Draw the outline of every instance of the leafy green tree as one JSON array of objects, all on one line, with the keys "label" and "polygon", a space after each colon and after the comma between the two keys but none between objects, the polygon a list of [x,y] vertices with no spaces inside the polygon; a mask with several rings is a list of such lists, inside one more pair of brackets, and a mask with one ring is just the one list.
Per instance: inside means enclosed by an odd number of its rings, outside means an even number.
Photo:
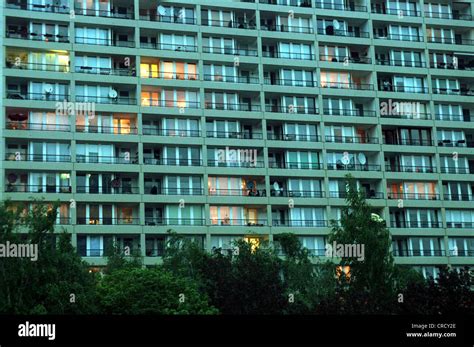
[{"label": "leafy green tree", "polygon": [[0,312],[6,314],[87,314],[96,312],[95,299],[95,287],[96,279],[94,275],[89,273],[87,264],[83,262],[70,242],[70,235],[64,232],[54,234],[54,226],[57,210],[57,204],[51,206],[41,201],[32,201],[32,209],[26,209],[9,201],[0,204],[0,243],[4,245],[8,243],[13,244],[25,244],[38,245],[38,258],[34,262],[30,258],[10,257],[0,259]]},{"label": "leafy green tree", "polygon": [[98,287],[99,306],[103,314],[129,314],[133,315],[144,314],[217,314],[218,310],[209,305],[206,295],[200,292],[197,285],[191,279],[178,276],[158,267],[152,268],[129,268],[118,269],[103,277]]}]

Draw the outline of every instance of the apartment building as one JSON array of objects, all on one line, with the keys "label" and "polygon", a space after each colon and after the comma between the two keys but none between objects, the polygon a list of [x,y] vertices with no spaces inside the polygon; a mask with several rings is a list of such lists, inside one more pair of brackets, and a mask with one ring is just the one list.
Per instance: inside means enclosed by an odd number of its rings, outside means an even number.
[{"label": "apartment building", "polygon": [[242,238],[256,245],[283,232],[295,232],[315,257],[323,256],[331,218],[337,220],[345,203],[344,176],[350,172],[391,231],[395,261],[417,267],[425,276],[437,274],[437,265],[474,266],[474,7],[471,1],[421,0],[226,0],[167,1],[131,0],[4,0],[0,9],[1,112],[0,145],[0,198],[27,203],[31,197],[61,202],[56,227],[69,231],[80,255],[96,268],[104,265],[107,247],[114,242],[144,256],[147,266],[159,262],[169,229],[188,236],[210,251],[215,247],[229,248],[232,240]]}]

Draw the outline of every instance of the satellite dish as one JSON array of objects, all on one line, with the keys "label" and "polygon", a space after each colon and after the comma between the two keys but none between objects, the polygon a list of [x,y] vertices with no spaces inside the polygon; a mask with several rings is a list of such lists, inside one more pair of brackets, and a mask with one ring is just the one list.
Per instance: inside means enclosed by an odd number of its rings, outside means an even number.
[{"label": "satellite dish", "polygon": [[45,84],[44,87],[44,91],[46,94],[50,94],[52,93],[54,88],[53,85],[49,84]]},{"label": "satellite dish", "polygon": [[345,165],[348,165],[350,162],[350,158],[348,156],[344,156],[341,158],[341,162]]},{"label": "satellite dish", "polygon": [[167,11],[165,7],[161,5],[159,5],[158,8],[158,12],[161,16],[165,16],[167,15]]},{"label": "satellite dish", "polygon": [[110,98],[114,99],[118,97],[118,94],[116,90],[112,89],[109,92],[109,98]]},{"label": "satellite dish", "polygon": [[340,24],[335,18],[333,21],[333,26],[336,30],[340,29]]},{"label": "satellite dish", "polygon": [[361,165],[365,165],[367,161],[366,157],[364,153],[359,153],[357,157],[359,162]]},{"label": "satellite dish", "polygon": [[273,185],[273,187],[275,191],[279,191],[280,190],[280,186],[279,186],[278,182],[274,182]]}]

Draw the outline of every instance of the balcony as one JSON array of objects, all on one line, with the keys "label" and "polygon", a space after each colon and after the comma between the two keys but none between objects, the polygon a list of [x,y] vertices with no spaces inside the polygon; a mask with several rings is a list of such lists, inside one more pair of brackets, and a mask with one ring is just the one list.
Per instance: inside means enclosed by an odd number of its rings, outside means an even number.
[{"label": "balcony", "polygon": [[200,196],[204,195],[204,190],[201,188],[175,188],[163,187],[160,189],[156,186],[152,186],[154,187],[145,187],[145,194],[156,195],[183,195]]},{"label": "balcony", "polygon": [[54,131],[68,132],[72,129],[69,124],[58,124],[54,123],[50,124],[40,123],[34,123],[18,121],[6,121],[6,129],[11,130],[23,130],[46,131]]},{"label": "balcony", "polygon": [[469,168],[467,167],[449,167],[442,166],[440,169],[441,173],[454,174],[470,174],[471,172]]},{"label": "balcony", "polygon": [[184,159],[186,158],[180,159],[168,159],[148,158],[144,158],[144,164],[147,165],[155,165],[176,166],[203,166],[203,163],[201,159]]},{"label": "balcony", "polygon": [[378,144],[380,140],[376,137],[372,137],[366,136],[362,137],[358,136],[325,136],[325,140],[326,142],[339,143],[346,143],[367,144]]},{"label": "balcony", "polygon": [[324,109],[324,113],[325,115],[336,116],[343,116],[362,117],[375,117],[377,112],[370,110],[348,109],[342,109],[326,108]]},{"label": "balcony", "polygon": [[315,163],[293,162],[277,162],[271,161],[273,162],[269,162],[269,168],[278,169],[296,169],[315,170],[319,170],[323,168],[321,163]]},{"label": "balcony", "polygon": [[282,134],[268,133],[267,135],[267,139],[269,140],[286,141],[293,141],[312,142],[321,142],[321,136],[317,135],[292,134]]},{"label": "balcony", "polygon": [[388,192],[387,195],[388,199],[392,199],[415,200],[439,200],[440,197],[439,194],[429,193],[413,193],[393,192]]},{"label": "balcony", "polygon": [[407,9],[403,9],[389,8],[381,7],[377,4],[372,4],[372,8],[371,12],[374,13],[378,14],[393,15],[400,17],[398,18],[403,18],[404,16],[411,17],[419,17],[421,16],[421,12],[416,10]]},{"label": "balcony", "polygon": [[308,106],[288,105],[289,106],[272,105],[266,104],[265,107],[265,112],[278,113],[300,114],[311,114],[315,115],[319,113],[317,107]]},{"label": "balcony", "polygon": [[385,139],[384,144],[391,145],[413,146],[432,146],[434,145],[432,140],[418,139],[393,139],[391,140]]},{"label": "balcony", "polygon": [[320,87],[322,88],[341,89],[348,89],[357,90],[370,91],[374,90],[374,88],[373,84],[357,83],[338,82],[326,81],[322,81],[319,83],[321,83]]},{"label": "balcony", "polygon": [[370,37],[369,32],[361,31],[352,31],[340,30],[336,30],[331,26],[330,26],[326,28],[318,28],[317,33],[319,35],[338,36],[342,37],[361,38],[368,38]]},{"label": "balcony", "polygon": [[474,255],[474,249],[470,250],[461,250],[457,249],[459,250],[450,250],[448,254],[448,256],[456,256],[469,257],[473,257]]},{"label": "balcony", "polygon": [[141,100],[141,106],[148,107],[163,107],[167,108],[190,109],[196,109],[200,108],[200,101],[173,100],[175,99],[156,99],[152,98],[142,97]]},{"label": "balcony", "polygon": [[288,52],[281,52],[274,50],[276,51],[263,51],[262,53],[263,57],[270,58],[286,59],[301,60],[315,60],[315,58],[314,54],[310,53]]},{"label": "balcony", "polygon": [[76,186],[76,193],[95,194],[139,194],[139,186],[129,186],[125,185],[120,187],[120,181],[117,183],[111,183],[111,186],[102,186],[100,189],[99,186]]},{"label": "balcony", "polygon": [[142,70],[140,73],[140,77],[143,78],[153,78],[171,80],[198,80],[200,76],[196,73],[192,73],[176,72],[177,73],[166,71],[157,71],[147,70],[146,72]]},{"label": "balcony", "polygon": [[5,158],[6,161],[18,161],[41,162],[71,162],[71,156],[69,155],[42,154],[28,154],[17,152],[7,152]]},{"label": "balcony", "polygon": [[140,48],[148,49],[163,50],[181,52],[197,52],[197,46],[195,45],[176,44],[164,43],[140,42]]},{"label": "balcony", "polygon": [[310,26],[304,26],[286,25],[280,24],[282,25],[266,25],[262,24],[260,28],[263,31],[283,32],[298,33],[313,34],[314,32],[313,28]]},{"label": "balcony", "polygon": [[447,44],[454,45],[452,44],[458,45],[462,45],[473,46],[474,44],[474,40],[461,37],[454,37],[456,38],[448,37],[431,37],[427,39],[428,43]]},{"label": "balcony", "polygon": [[317,82],[312,80],[301,80],[291,79],[269,78],[265,78],[264,80],[264,84],[269,85],[287,86],[294,87],[317,87]]},{"label": "balcony", "polygon": [[91,217],[87,218],[83,217],[77,217],[77,224],[82,225],[140,225],[140,219],[138,218],[127,217],[125,218]]},{"label": "balcony", "polygon": [[223,219],[212,219],[211,217],[211,222],[210,226],[243,226],[262,227],[267,225],[267,223],[266,219],[231,219],[227,218]]},{"label": "balcony", "polygon": [[443,19],[454,20],[462,20],[471,21],[473,17],[469,14],[453,13],[435,12],[425,11],[425,16],[429,18]]},{"label": "balcony", "polygon": [[208,195],[211,196],[231,196],[252,197],[266,197],[266,189],[221,189],[209,188],[208,191]]},{"label": "balcony", "polygon": [[69,43],[69,37],[65,35],[55,34],[40,34],[32,32],[30,33],[24,31],[18,32],[20,31],[10,30],[6,32],[6,38],[18,39],[38,41],[46,42]]},{"label": "balcony", "polygon": [[17,184],[11,184],[9,183],[5,185],[5,192],[18,193],[72,193],[71,186],[47,185],[49,184],[39,185]]},{"label": "balcony", "polygon": [[202,53],[220,54],[229,55],[241,56],[256,57],[258,56],[258,50],[254,49],[232,48],[234,47],[218,47],[202,46]]},{"label": "balcony", "polygon": [[248,159],[244,156],[241,161],[237,159],[235,160],[214,160],[208,159],[207,162],[207,166],[210,167],[220,167],[243,168],[264,168],[265,164],[263,160],[257,160],[253,161],[247,160]]},{"label": "balcony", "polygon": [[437,172],[436,167],[432,166],[428,166],[418,165],[415,166],[411,165],[393,165],[387,164],[385,168],[386,172],[399,172],[420,173],[435,173]]},{"label": "balcony", "polygon": [[432,256],[430,257],[439,256],[446,256],[446,254],[445,250],[437,249],[419,250],[415,250],[399,249],[397,250],[393,250],[393,256],[398,257],[414,257],[419,256],[426,257]]},{"label": "balcony", "polygon": [[463,229],[473,229],[474,227],[474,222],[468,222],[454,221],[456,222],[451,221],[447,221],[446,223],[446,227],[448,228]]},{"label": "balcony", "polygon": [[272,222],[272,226],[275,227],[327,227],[329,223],[325,220],[285,220],[273,219]]},{"label": "balcony", "polygon": [[135,41],[131,40],[126,40],[104,39],[100,38],[80,37],[75,37],[75,43],[78,44],[93,45],[118,47],[133,48],[135,47]]},{"label": "balcony", "polygon": [[441,222],[433,221],[393,221],[389,224],[391,228],[439,228],[443,227]]},{"label": "balcony", "polygon": [[210,102],[205,102],[205,108],[208,109],[224,110],[231,111],[236,111],[255,112],[259,112],[262,110],[261,109],[260,105],[256,104],[242,103],[230,103]]},{"label": "balcony", "polygon": [[17,64],[16,62],[11,62],[7,61],[6,63],[6,67],[11,69],[28,70],[42,71],[55,72],[61,72],[65,73],[69,72],[69,65],[59,64],[51,64],[29,63],[25,63],[21,62]]},{"label": "balcony", "polygon": [[455,140],[447,139],[443,139],[438,141],[438,146],[449,147],[466,147],[470,148],[474,147],[474,141],[466,141],[465,139]]},{"label": "balcony", "polygon": [[78,154],[76,156],[76,163],[97,164],[129,164],[127,165],[134,164],[138,164],[138,157],[131,157],[101,156],[89,156]]},{"label": "balcony", "polygon": [[353,164],[353,163],[345,165],[341,163],[328,163],[327,165],[327,169],[329,170],[346,171],[381,171],[381,166],[379,165],[367,164],[361,165],[363,164]]},{"label": "balcony", "polygon": [[472,96],[474,96],[474,90],[468,87],[462,87],[457,89],[449,88],[432,88],[434,94],[453,95]]},{"label": "balcony", "polygon": [[398,85],[394,85],[390,82],[388,82],[384,81],[383,83],[379,85],[379,91],[392,92],[406,93],[410,93],[427,94],[429,91],[427,87],[409,86]]},{"label": "balcony", "polygon": [[257,77],[243,76],[238,76],[211,74],[205,74],[204,77],[204,81],[220,82],[231,83],[255,84],[259,84],[259,78]]},{"label": "balcony", "polygon": [[324,2],[316,1],[316,8],[320,9],[329,10],[351,11],[354,12],[367,12],[367,8],[366,6],[362,6],[354,5],[354,3],[349,3],[349,5],[335,3],[329,2]]},{"label": "balcony", "polygon": [[[262,4],[276,5],[283,6],[290,6],[306,8],[311,8],[311,0],[301,0],[293,1],[290,3],[286,1],[282,0],[259,0],[259,3]],[[246,2],[254,2],[250,0]]]},{"label": "balcony", "polygon": [[169,218],[149,217],[145,217],[145,225],[150,226],[166,226],[170,225],[177,226],[202,226],[206,225],[205,219],[199,218]]},{"label": "balcony", "polygon": [[406,60],[386,59],[377,59],[377,63],[378,65],[407,67],[420,68],[424,68],[426,67],[426,63],[422,61],[412,60]]},{"label": "balcony", "polygon": [[202,25],[204,26],[217,27],[228,28],[239,29],[254,30],[256,29],[256,25],[254,21],[244,21],[242,17],[242,21],[238,19],[234,21],[232,20],[222,21],[224,20],[203,19],[202,21]]},{"label": "balcony", "polygon": [[69,101],[69,95],[67,94],[42,93],[23,93],[19,92],[7,91],[7,99],[18,100],[24,100],[47,101],[65,101],[63,100]]},{"label": "balcony", "polygon": [[135,127],[124,127],[104,126],[82,125],[76,124],[76,132],[85,133],[111,134],[118,135],[135,135],[138,133],[138,129]]},{"label": "balcony", "polygon": [[206,136],[210,138],[216,138],[237,139],[256,139],[260,140],[263,139],[263,134],[260,132],[248,132],[216,131],[206,131]]},{"label": "balcony", "polygon": [[110,97],[111,96],[104,97],[98,96],[94,96],[76,95],[75,97],[75,101],[78,102],[90,102],[102,104],[107,104],[130,105],[137,105],[137,100],[136,98],[128,97],[124,97],[118,96],[114,98]]},{"label": "balcony", "polygon": [[194,130],[182,129],[184,130],[176,129],[160,129],[156,127],[148,126],[144,126],[143,129],[143,135],[163,136],[182,137],[200,137],[201,135],[201,131],[199,130]]},{"label": "balcony", "polygon": [[390,33],[386,34],[374,33],[374,38],[376,39],[391,40],[402,41],[419,42],[423,42],[424,40],[423,36],[417,35],[397,34],[392,34]]},{"label": "balcony", "polygon": [[270,193],[272,197],[289,197],[294,198],[292,197],[301,198],[323,198],[325,197],[325,193],[324,191],[302,190],[291,190],[283,189],[279,190],[271,189]]},{"label": "balcony", "polygon": [[453,201],[472,201],[474,200],[473,195],[469,194],[446,194],[445,192],[444,196],[444,200]]},{"label": "balcony", "polygon": [[75,68],[75,72],[78,73],[90,74],[101,75],[126,76],[130,76],[134,77],[136,76],[136,72],[135,68],[129,69],[131,68],[107,68],[88,66],[76,66]]},{"label": "balcony", "polygon": [[372,62],[371,58],[365,57],[338,57],[331,55],[320,55],[319,58],[320,61],[329,62],[337,62],[347,64],[351,63],[360,64],[371,64]]},{"label": "balcony", "polygon": [[133,7],[130,12],[125,8],[122,9],[118,8],[111,11],[107,10],[97,9],[85,8],[77,6],[74,9],[76,15],[92,16],[119,19],[134,19],[134,12]]},{"label": "balcony", "polygon": [[[374,190],[367,191],[362,190],[358,191],[367,199],[382,199],[385,197],[384,196],[383,192],[377,192]],[[342,198],[344,199],[348,197],[348,195],[346,191],[329,191],[329,197],[334,198]]]},{"label": "balcony", "polygon": [[42,5],[29,2],[28,3],[24,2],[22,3],[17,0],[6,0],[6,5],[5,7],[9,9],[34,11],[41,12],[56,13],[63,14],[70,13],[69,7],[66,3],[68,1],[58,1],[64,3],[61,5],[54,5],[48,4]]}]

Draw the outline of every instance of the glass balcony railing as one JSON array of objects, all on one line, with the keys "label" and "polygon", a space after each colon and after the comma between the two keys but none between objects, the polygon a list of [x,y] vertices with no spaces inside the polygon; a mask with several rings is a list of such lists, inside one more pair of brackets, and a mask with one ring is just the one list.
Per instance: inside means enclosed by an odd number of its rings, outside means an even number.
[{"label": "glass balcony railing", "polygon": [[42,154],[27,154],[19,152],[6,152],[5,160],[9,161],[13,161],[46,162],[71,162],[71,155]]},{"label": "glass balcony railing", "polygon": [[148,126],[143,126],[143,135],[163,136],[180,137],[199,137],[201,136],[201,132],[200,130],[178,129],[160,129],[156,127]]},{"label": "glass balcony railing", "polygon": [[325,220],[287,220],[273,219],[271,224],[275,227],[327,227],[329,223]]},{"label": "glass balcony railing", "polygon": [[278,113],[299,114],[310,114],[314,115],[319,113],[317,107],[313,106],[293,105],[289,105],[285,106],[268,104],[266,105],[265,106],[265,112]]},{"label": "glass balcony railing", "polygon": [[144,164],[147,165],[155,165],[176,166],[203,166],[203,161],[200,159],[185,159],[187,158],[180,159],[170,158],[166,159],[150,158],[144,158]]},{"label": "glass balcony railing", "polygon": [[263,139],[263,135],[261,132],[257,132],[251,131],[253,132],[221,131],[206,131],[206,136],[210,138],[216,138],[237,139],[256,139],[260,140]]},{"label": "glass balcony railing", "polygon": [[61,185],[51,185],[47,184],[41,185],[17,184],[11,184],[9,183],[5,185],[5,192],[26,193],[71,193],[72,191],[71,186],[67,185],[59,186]]},{"label": "glass balcony railing", "polygon": [[439,194],[433,193],[414,193],[394,192],[389,192],[387,193],[388,199],[393,199],[414,200],[439,200],[440,196]]},{"label": "glass balcony railing", "polygon": [[140,218],[130,217],[119,218],[105,217],[100,217],[91,217],[87,218],[83,217],[77,217],[77,224],[82,225],[140,225]]},{"label": "glass balcony railing", "polygon": [[145,217],[145,226],[166,226],[170,225],[179,226],[202,226],[206,225],[205,219],[201,218],[171,218],[151,217]]},{"label": "glass balcony railing", "polygon": [[11,130],[25,130],[48,131],[57,131],[68,132],[72,129],[69,124],[56,124],[34,123],[30,122],[12,121],[6,121],[6,129]]},{"label": "glass balcony railing", "polygon": [[136,47],[135,46],[135,41],[133,40],[123,40],[107,39],[92,37],[80,37],[76,36],[75,39],[75,43],[78,44],[92,45],[109,46],[132,48]]},{"label": "glass balcony railing", "polygon": [[111,186],[103,186],[99,188],[99,186],[76,186],[76,192],[84,194],[139,194],[139,186],[117,186],[119,187]]},{"label": "glass balcony railing", "polygon": [[326,142],[341,143],[346,143],[367,144],[378,144],[380,140],[376,137],[364,136],[363,137],[359,136],[327,136],[326,134],[325,139]]},{"label": "glass balcony railing", "polygon": [[270,161],[269,164],[269,168],[276,169],[298,169],[317,170],[321,170],[322,168],[322,164],[320,163],[316,163],[294,162],[280,162]]},{"label": "glass balcony railing", "polygon": [[318,135],[295,134],[284,134],[268,133],[267,135],[267,139],[269,140],[286,141],[295,141],[314,142],[321,142],[321,137]]},{"label": "glass balcony railing", "polygon": [[14,62],[8,61],[7,60],[6,65],[7,68],[23,70],[47,71],[50,72],[62,72],[66,73],[69,72],[69,65],[61,64],[46,64],[34,63],[20,62],[18,63]]},{"label": "glass balcony railing", "polygon": [[[30,2],[21,2],[17,0],[6,0],[6,8],[11,9],[16,9],[32,11],[53,13],[68,14],[70,13],[69,6],[65,4],[60,5],[46,4],[41,4]],[[67,2],[66,0],[62,2]]]},{"label": "glass balcony railing", "polygon": [[212,188],[212,187],[208,189],[208,195],[211,196],[233,196],[254,197],[266,197],[266,190],[264,189],[220,189]]},{"label": "glass balcony railing", "polygon": [[381,165],[366,164],[362,165],[363,164],[358,164],[350,163],[346,165],[345,165],[341,163],[329,163],[327,164],[327,168],[328,170],[349,171],[381,171]]},{"label": "glass balcony railing", "polygon": [[272,189],[271,190],[270,192],[272,197],[286,197],[307,198],[324,198],[325,196],[325,191],[307,190],[282,189],[278,190]]},{"label": "glass balcony railing", "polygon": [[24,93],[19,92],[7,91],[7,99],[20,100],[24,100],[47,101],[68,101],[69,99],[69,95],[67,94],[53,93],[34,93],[30,92]]},{"label": "glass balcony railing", "polygon": [[245,155],[240,161],[239,159],[233,160],[216,160],[208,159],[207,162],[207,166],[210,167],[219,167],[240,168],[264,168],[265,164],[263,160],[251,160],[251,158],[245,158]]},{"label": "glass balcony railing", "polygon": [[169,43],[151,42],[141,42],[140,44],[140,48],[151,49],[160,50],[164,50],[180,52],[197,52],[198,50],[196,45],[184,44],[173,44]]},{"label": "glass balcony railing", "polygon": [[204,195],[204,190],[201,188],[175,188],[165,187],[159,188],[156,186],[151,187],[147,186],[145,188],[145,194],[156,195],[188,195],[199,196]]},{"label": "glass balcony railing", "polygon": [[262,227],[267,225],[267,223],[266,219],[215,219],[211,218],[211,226],[245,226]]},{"label": "glass balcony railing", "polygon": [[437,172],[436,167],[432,166],[416,165],[395,165],[387,164],[385,168],[386,172],[399,172],[420,173],[435,173]]},{"label": "glass balcony railing", "polygon": [[389,224],[391,228],[440,228],[442,227],[442,223],[437,221],[393,221]]}]

